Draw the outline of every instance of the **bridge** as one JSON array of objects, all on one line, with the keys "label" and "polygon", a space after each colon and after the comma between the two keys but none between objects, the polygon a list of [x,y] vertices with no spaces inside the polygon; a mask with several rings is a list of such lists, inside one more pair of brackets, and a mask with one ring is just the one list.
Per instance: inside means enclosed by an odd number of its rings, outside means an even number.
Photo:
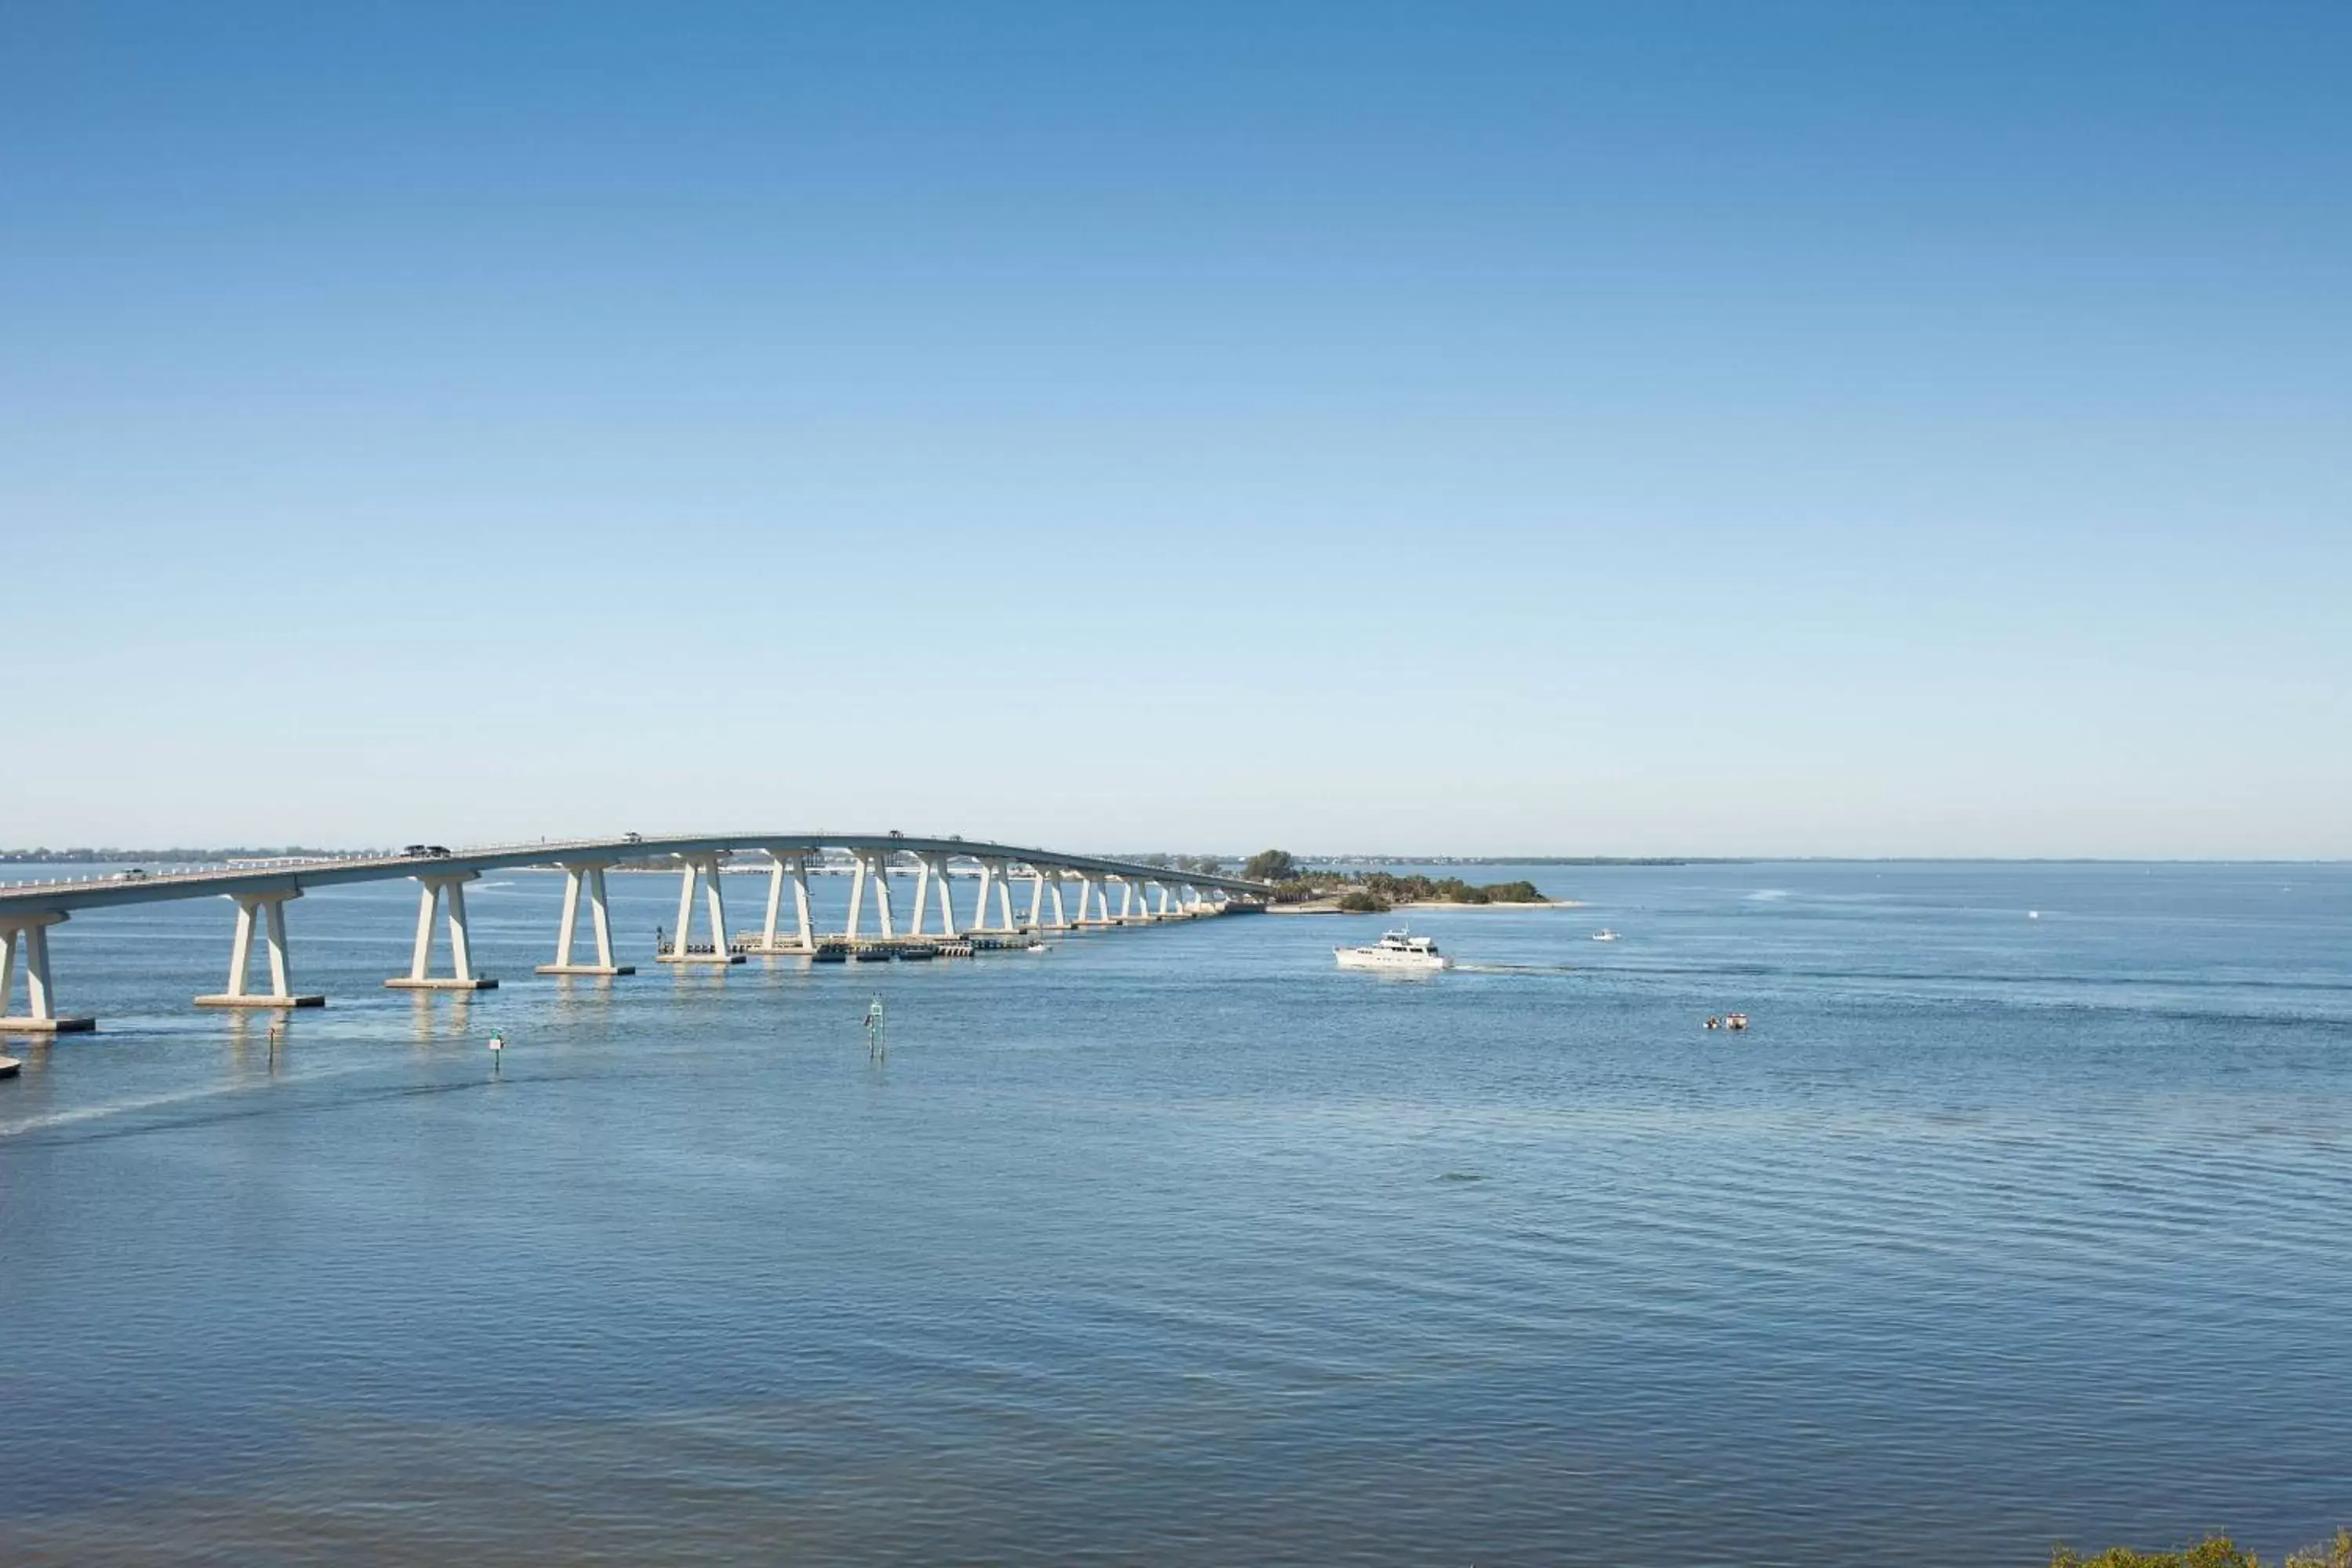
[{"label": "bridge", "polygon": [[[902,836],[769,833],[591,838],[215,867],[0,885],[0,1031],[44,1035],[94,1029],[93,1017],[58,1013],[50,970],[49,932],[77,911],[198,897],[224,897],[236,905],[226,991],[194,998],[199,1006],[289,1008],[322,1006],[324,995],[298,992],[293,983],[285,907],[310,888],[407,878],[419,883],[419,906],[408,970],[383,982],[394,989],[475,991],[499,985],[473,968],[463,887],[488,870],[537,867],[562,869],[567,879],[552,962],[536,967],[539,974],[621,976],[635,971],[614,960],[604,873],[620,863],[674,858],[681,874],[676,932],[655,954],[662,963],[734,965],[751,954],[818,955],[826,937],[813,928],[807,877],[831,856],[847,855],[853,876],[846,930],[833,940],[854,948],[935,938],[945,941],[1160,923],[1255,907],[1270,889],[1244,879],[1003,844]],[[722,859],[745,851],[764,854],[769,876],[764,923],[756,933],[729,931],[721,887]],[[916,884],[903,931],[894,906],[891,875],[912,871]],[[968,914],[960,920],[950,891],[951,876],[977,882]],[[595,962],[574,962],[583,902],[586,905]],[[256,987],[250,972],[257,935],[267,949],[268,989]],[[435,969],[436,926],[446,925],[447,971]],[[21,950],[27,1010],[13,1011]],[[869,903],[876,920],[872,938],[863,929]],[[1019,884],[1027,910],[1017,915],[1013,899]],[[698,906],[708,935],[696,940]],[[1064,899],[1076,887],[1075,919]]]}]

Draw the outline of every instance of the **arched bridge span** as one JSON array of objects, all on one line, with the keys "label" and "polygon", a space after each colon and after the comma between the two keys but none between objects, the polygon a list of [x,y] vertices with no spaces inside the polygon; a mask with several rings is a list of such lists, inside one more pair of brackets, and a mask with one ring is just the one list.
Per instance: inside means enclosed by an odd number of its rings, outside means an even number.
[{"label": "arched bridge span", "polygon": [[[57,1012],[48,956],[49,932],[75,911],[187,898],[223,896],[237,906],[226,991],[195,999],[200,1005],[278,1008],[321,1005],[325,998],[293,986],[285,907],[310,888],[408,878],[420,885],[419,910],[408,971],[383,983],[401,989],[477,990],[499,984],[474,972],[463,888],[487,870],[538,867],[561,868],[568,879],[553,962],[537,967],[542,974],[621,975],[635,970],[615,961],[604,882],[606,871],[623,862],[672,858],[681,875],[677,928],[655,955],[662,963],[734,964],[750,954],[886,955],[912,944],[982,943],[1031,932],[1150,924],[1257,907],[1269,888],[1241,878],[992,842],[885,834],[751,832],[686,836],[625,836],[255,863],[0,886],[0,1031],[48,1034],[93,1028],[94,1019]],[[764,855],[769,879],[764,923],[756,933],[730,931],[720,882],[722,858],[748,850]],[[813,923],[806,878],[845,858],[853,877],[846,931],[821,934]],[[915,876],[910,918],[902,926],[892,896],[892,872]],[[268,990],[255,987],[248,973],[257,935],[268,950]],[[596,959],[573,962],[583,906]],[[967,913],[959,913],[950,888],[959,877],[977,884]],[[446,925],[448,971],[435,973],[436,930]],[[22,952],[27,1010],[11,1011]],[[1064,894],[1075,886],[1078,912],[1071,917]]]}]

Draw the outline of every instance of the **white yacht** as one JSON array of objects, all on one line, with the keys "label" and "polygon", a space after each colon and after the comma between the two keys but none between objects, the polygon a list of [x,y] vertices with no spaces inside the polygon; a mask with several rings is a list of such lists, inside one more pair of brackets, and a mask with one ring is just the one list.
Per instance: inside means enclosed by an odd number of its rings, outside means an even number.
[{"label": "white yacht", "polygon": [[1593,934],[1592,939],[1597,942],[1612,942],[1619,940],[1619,935],[1613,930],[1604,929]]},{"label": "white yacht", "polygon": [[1402,929],[1385,932],[1375,945],[1334,949],[1338,966],[1345,968],[1408,973],[1433,973],[1453,967],[1453,960],[1440,952],[1434,938],[1413,936]]}]

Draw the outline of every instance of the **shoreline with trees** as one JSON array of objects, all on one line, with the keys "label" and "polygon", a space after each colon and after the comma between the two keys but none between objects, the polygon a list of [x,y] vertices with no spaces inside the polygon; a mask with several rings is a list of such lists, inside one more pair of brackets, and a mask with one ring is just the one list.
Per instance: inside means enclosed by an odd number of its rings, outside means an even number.
[{"label": "shoreline with trees", "polygon": [[1273,883],[1269,912],[1299,913],[1383,913],[1401,909],[1454,909],[1496,905],[1546,908],[1574,907],[1575,900],[1552,899],[1527,879],[1475,885],[1457,877],[1434,878],[1416,873],[1400,875],[1386,871],[1344,871],[1302,868],[1287,851],[1270,849],[1251,857],[1241,872],[1247,879]]}]

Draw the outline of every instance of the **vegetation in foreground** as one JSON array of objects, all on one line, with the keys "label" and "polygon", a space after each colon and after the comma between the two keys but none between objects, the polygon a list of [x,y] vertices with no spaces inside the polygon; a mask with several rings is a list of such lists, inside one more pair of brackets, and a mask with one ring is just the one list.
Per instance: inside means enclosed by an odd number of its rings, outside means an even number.
[{"label": "vegetation in foreground", "polygon": [[[2228,1535],[2215,1535],[2178,1551],[2143,1552],[2126,1547],[2112,1547],[2096,1556],[2087,1558],[2063,1545],[2053,1550],[2050,1568],[2261,1568],[2260,1558],[2237,1547]],[[2352,1568],[2352,1530],[2339,1529],[2331,1542],[2289,1553],[2281,1568]]]}]

